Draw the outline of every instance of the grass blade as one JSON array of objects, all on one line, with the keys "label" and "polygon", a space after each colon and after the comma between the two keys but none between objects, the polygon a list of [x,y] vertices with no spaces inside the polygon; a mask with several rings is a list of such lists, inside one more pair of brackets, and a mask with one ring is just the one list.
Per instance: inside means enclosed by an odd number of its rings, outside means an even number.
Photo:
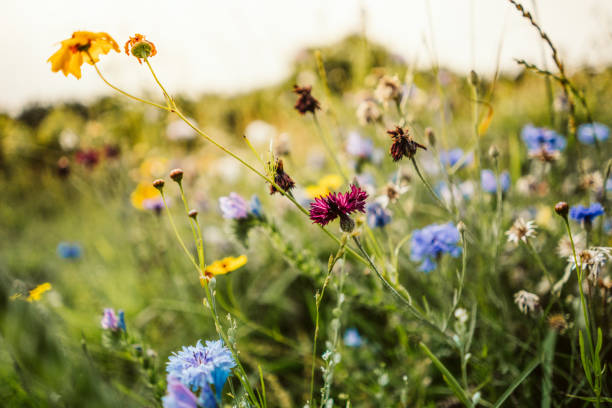
[{"label": "grass blade", "polygon": [[505,401],[512,393],[531,373],[541,362],[539,358],[530,363],[527,367],[519,376],[508,388],[501,397],[497,400],[493,406],[493,408],[497,408],[502,406]]},{"label": "grass blade", "polygon": [[443,375],[445,381],[451,389],[457,398],[465,405],[469,407],[473,407],[473,405],[467,394],[460,385],[456,379],[444,365],[431,351],[425,344],[421,342],[420,345],[421,349],[427,354],[434,364]]}]

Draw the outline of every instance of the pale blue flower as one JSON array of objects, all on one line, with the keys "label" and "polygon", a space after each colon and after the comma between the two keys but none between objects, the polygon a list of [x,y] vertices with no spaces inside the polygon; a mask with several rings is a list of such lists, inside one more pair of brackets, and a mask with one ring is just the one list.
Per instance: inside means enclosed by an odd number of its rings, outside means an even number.
[{"label": "pale blue flower", "polygon": [[[497,180],[495,174],[492,170],[488,169],[481,170],[481,182],[482,188],[485,192],[492,193],[497,193]],[[509,172],[505,171],[500,174],[500,182],[502,191],[505,192],[509,189],[511,181],[510,182],[510,177]]]},{"label": "pale blue flower", "polygon": [[459,233],[454,225],[450,222],[446,224],[432,224],[422,229],[413,231],[411,239],[411,260],[417,262],[421,262],[420,271],[428,272],[436,268],[436,261],[442,254],[449,254],[453,257],[458,257],[461,253],[462,249],[457,244],[460,239]]},{"label": "pale blue flower", "polygon": [[579,126],[577,132],[578,137],[579,141],[585,144],[594,144],[596,140],[600,142],[607,140],[609,137],[610,129],[606,125],[596,122],[591,123],[586,123]]},{"label": "pale blue flower", "polygon": [[229,196],[221,197],[219,199],[219,204],[223,217],[229,219],[239,219],[246,218],[248,214],[248,204],[243,197],[238,194],[234,192],[230,192]]},{"label": "pale blue flower", "polygon": [[344,344],[348,347],[360,347],[363,343],[363,341],[361,336],[356,328],[348,328],[345,332],[343,338],[343,340]]},{"label": "pale blue flower", "polygon": [[385,226],[391,222],[391,212],[385,208],[378,202],[374,202],[367,205],[366,208],[367,215],[366,216],[368,225],[372,228],[381,228]]},{"label": "pale blue flower", "polygon": [[[464,152],[461,148],[457,148],[447,151],[442,150],[439,154],[440,161],[445,165],[451,167],[455,166],[464,156]],[[461,165],[461,167],[468,165],[472,162],[474,157],[473,152],[470,152],[464,159]]]},{"label": "pale blue flower", "polygon": [[76,259],[80,258],[82,254],[82,250],[81,246],[77,243],[64,242],[60,242],[57,247],[57,252],[58,256],[64,259]]},{"label": "pale blue flower", "polygon": [[253,195],[249,203],[249,209],[252,214],[258,218],[261,218],[263,215],[263,210],[261,202],[257,195]]},{"label": "pale blue flower", "polygon": [[528,124],[522,128],[521,136],[527,147],[530,152],[535,151],[539,151],[543,149],[550,153],[564,150],[567,143],[564,137],[551,129],[536,127],[530,124]]}]

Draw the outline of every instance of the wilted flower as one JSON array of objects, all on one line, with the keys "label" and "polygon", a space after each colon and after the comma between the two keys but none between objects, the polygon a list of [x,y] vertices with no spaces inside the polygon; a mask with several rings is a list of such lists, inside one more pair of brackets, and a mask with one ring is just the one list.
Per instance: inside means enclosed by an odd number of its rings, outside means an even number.
[{"label": "wilted flower", "polygon": [[299,113],[303,115],[307,112],[311,112],[314,116],[316,110],[320,108],[319,102],[311,95],[311,86],[307,86],[301,87],[294,85],[293,92],[299,95],[298,99],[294,107]]},{"label": "wilted flower", "polygon": [[381,119],[382,115],[378,106],[374,101],[368,99],[361,102],[358,106],[356,113],[359,122],[362,126],[379,121]]},{"label": "wilted flower", "polygon": [[518,179],[516,183],[516,189],[522,194],[528,196],[534,194],[540,196],[544,196],[548,195],[549,191],[549,185],[546,181],[539,178],[531,174],[529,174]]},{"label": "wilted flower", "polygon": [[457,257],[461,254],[462,250],[457,244],[461,238],[457,228],[450,222],[446,224],[432,224],[422,229],[413,231],[411,239],[411,260],[417,262],[421,262],[420,270],[424,272],[429,272],[436,268],[436,261],[445,253],[449,254],[453,257]]},{"label": "wilted flower", "polygon": [[206,341],[206,346],[203,346],[199,340],[195,346],[184,346],[181,351],[173,353],[169,358],[166,370],[169,377],[174,377],[195,392],[202,389],[203,393],[210,385],[214,386],[218,401],[221,399],[222,391],[224,385],[231,372],[231,370],[236,364],[229,349],[223,345],[222,340],[217,341]]},{"label": "wilted flower", "polygon": [[64,259],[76,259],[80,258],[82,254],[82,250],[81,246],[77,243],[64,242],[60,242],[57,247],[56,251],[57,251],[58,256]]},{"label": "wilted flower", "polygon": [[363,343],[362,337],[361,336],[356,328],[348,328],[345,332],[343,337],[343,341],[346,346],[349,347],[360,347]]},{"label": "wilted flower", "polygon": [[144,35],[140,34],[135,34],[133,38],[130,36],[124,47],[126,55],[130,56],[130,53],[138,59],[139,63],[142,63],[141,59],[147,58],[155,56],[157,52],[154,44],[146,39]]},{"label": "wilted flower", "polygon": [[381,228],[385,226],[391,222],[391,212],[378,202],[374,202],[367,205],[366,209],[367,217],[366,215],[368,225],[372,228]]},{"label": "wilted flower", "polygon": [[[481,171],[481,184],[482,188],[485,192],[492,193],[497,193],[497,179],[494,172],[489,169],[485,169]],[[509,172],[505,171],[500,174],[500,181],[502,192],[505,192],[509,189],[511,181],[510,182],[510,177]]]},{"label": "wilted flower", "polygon": [[596,139],[599,142],[603,142],[609,138],[610,129],[606,125],[596,122],[591,123],[586,123],[579,126],[577,130],[577,135],[579,141],[585,144],[594,144]]},{"label": "wilted flower", "polygon": [[35,301],[39,301],[41,298],[42,294],[52,289],[52,285],[48,282],[39,285],[33,289],[29,291],[29,294],[26,300],[29,302]]},{"label": "wilted flower", "polygon": [[416,154],[418,147],[427,151],[426,147],[414,141],[407,129],[405,130],[397,125],[396,128],[392,130],[388,130],[387,132],[391,137],[393,141],[390,150],[390,154],[395,162],[399,161],[405,156],[410,159]]},{"label": "wilted flower", "polygon": [[[291,177],[284,171],[284,167],[282,159],[277,159],[275,163],[271,168],[272,176],[274,179],[275,184],[283,190],[288,193],[295,187],[295,183]],[[270,185],[270,194],[274,194],[279,191],[274,185]]]},{"label": "wilted flower", "polygon": [[603,178],[599,172],[595,171],[596,172],[588,173],[581,177],[580,183],[580,187],[585,190],[589,190],[595,193],[601,192],[603,188]]},{"label": "wilted flower", "polygon": [[246,264],[248,259],[246,255],[242,255],[237,257],[227,257],[220,260],[215,261],[211,264],[206,267],[204,272],[204,276],[209,280],[218,275],[223,275],[238,269]]},{"label": "wilted flower", "polygon": [[585,224],[590,224],[594,218],[604,214],[604,208],[600,203],[596,202],[587,207],[582,206],[584,205],[579,205],[571,207],[569,214],[572,219],[576,221],[579,221]]},{"label": "wilted flower", "polygon": [[376,88],[374,92],[375,96],[380,102],[385,103],[394,100],[398,100],[401,96],[400,92],[401,88],[400,82],[397,76],[391,77],[387,75],[381,77]]},{"label": "wilted flower", "polygon": [[52,72],[57,72],[61,70],[64,75],[72,74],[79,80],[81,76],[81,67],[84,61],[92,65],[99,61],[99,55],[106,54],[112,50],[119,52],[119,48],[116,42],[109,34],[102,32],[96,33],[84,31],[77,31],[72,34],[71,38],[61,42],[61,48],[46,61],[52,63]]},{"label": "wilted flower", "polygon": [[[557,247],[557,252],[559,256],[563,258],[567,258],[573,256],[573,252],[571,242],[569,236],[565,235],[560,240]],[[577,234],[573,235],[573,240],[575,249],[577,253],[585,249],[586,249],[586,236],[584,232]]]},{"label": "wilted flower", "polygon": [[528,239],[536,236],[536,226],[534,221],[526,221],[522,218],[518,218],[514,223],[510,229],[505,233],[508,237],[508,242],[518,245],[519,241],[526,243]]},{"label": "wilted flower", "polygon": [[466,156],[461,148],[456,148],[448,151],[443,150],[439,152],[439,157],[441,162],[446,166],[453,167],[461,161],[461,168],[472,163],[474,156],[473,152],[469,152]]},{"label": "wilted flower", "polygon": [[96,166],[99,162],[100,158],[100,154],[97,150],[93,149],[86,150],[80,150],[75,153],[75,158],[76,162],[80,164],[85,166],[90,169]]},{"label": "wilted flower", "polygon": [[534,312],[540,308],[539,300],[539,296],[535,294],[528,292],[524,290],[520,290],[520,291],[514,294],[514,301],[517,305],[520,311],[525,314]]},{"label": "wilted flower", "polygon": [[219,199],[219,204],[223,217],[227,219],[240,219],[248,217],[248,205],[244,198],[235,192],[231,192],[229,196],[221,197]]},{"label": "wilted flower", "polygon": [[[596,282],[605,266],[610,259],[612,259],[612,248],[608,247],[591,247],[591,248],[577,252],[578,263],[583,271],[587,270],[589,273],[588,277],[591,282]],[[572,270],[576,268],[575,260],[572,253],[572,255],[568,257],[568,262]]]},{"label": "wilted flower", "polygon": [[365,212],[365,202],[367,198],[367,193],[353,184],[350,191],[345,193],[330,193],[325,196],[316,197],[314,202],[310,203],[310,218],[313,222],[324,226],[338,217],[341,219],[341,226],[345,231],[350,232],[354,226],[354,222],[347,216],[356,211],[361,212]]}]

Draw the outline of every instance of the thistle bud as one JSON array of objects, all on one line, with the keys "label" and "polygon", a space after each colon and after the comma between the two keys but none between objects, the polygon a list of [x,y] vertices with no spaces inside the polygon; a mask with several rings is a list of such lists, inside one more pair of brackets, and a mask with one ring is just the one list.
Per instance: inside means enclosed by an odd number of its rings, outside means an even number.
[{"label": "thistle bud", "polygon": [[435,146],[436,143],[435,134],[432,128],[431,127],[427,127],[425,130],[425,135],[428,141],[428,142],[431,146]]},{"label": "thistle bud", "polygon": [[179,184],[182,182],[183,176],[183,170],[179,168],[175,169],[173,169],[170,173],[170,178],[174,181]]},{"label": "thistle bud", "polygon": [[198,214],[198,211],[194,209],[193,209],[189,211],[188,216],[193,219],[196,219]]},{"label": "thistle bud", "polygon": [[556,204],[554,208],[556,213],[566,219],[567,219],[569,208],[568,204],[565,202],[560,202]]},{"label": "thistle bud", "polygon": [[163,188],[165,184],[165,181],[162,179],[157,179],[152,183],[155,188],[162,192]]},{"label": "thistle bud", "polygon": [[349,233],[353,231],[355,227],[355,223],[351,217],[344,215],[340,217],[340,226],[343,232],[345,232]]},{"label": "thistle bud", "polygon": [[498,158],[500,153],[499,152],[498,148],[494,145],[491,145],[489,149],[488,153],[491,158],[496,159]]}]

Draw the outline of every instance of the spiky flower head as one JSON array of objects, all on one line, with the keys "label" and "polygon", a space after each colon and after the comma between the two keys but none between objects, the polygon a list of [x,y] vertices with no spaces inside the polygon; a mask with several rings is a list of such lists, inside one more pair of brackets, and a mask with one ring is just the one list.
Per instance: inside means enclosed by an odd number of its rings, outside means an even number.
[{"label": "spiky flower head", "polygon": [[462,250],[458,243],[460,240],[460,233],[453,223],[449,223],[445,224],[432,224],[427,226],[422,229],[413,231],[411,239],[411,253],[410,257],[412,261],[421,262],[420,270],[424,272],[430,272],[436,268],[436,261],[444,254],[449,254],[453,257],[457,257],[461,254]]},{"label": "spiky flower head", "polygon": [[312,87],[308,86],[301,87],[297,85],[294,85],[293,92],[300,96],[298,98],[294,107],[299,113],[303,115],[307,112],[311,112],[314,116],[316,110],[320,109],[320,105],[317,99],[316,99],[311,95],[311,91]]},{"label": "spiky flower head", "polygon": [[515,293],[514,297],[514,301],[517,305],[520,311],[525,314],[532,313],[539,309],[540,305],[540,300],[538,295],[528,292],[524,290],[520,290],[519,292]]},{"label": "spiky flower head", "polygon": [[387,134],[391,136],[392,140],[392,144],[390,148],[390,154],[394,161],[399,161],[405,156],[410,159],[416,154],[418,147],[424,150],[428,150],[426,147],[414,141],[408,130],[397,126],[392,130],[387,130]]},{"label": "spiky flower head", "polygon": [[325,226],[330,222],[337,218],[341,218],[341,226],[345,231],[352,230],[351,225],[354,227],[354,223],[348,215],[354,212],[365,212],[365,204],[368,194],[355,185],[351,185],[351,191],[344,193],[329,193],[324,196],[320,196],[310,203],[310,219],[315,223]]},{"label": "spiky flower head", "polygon": [[604,214],[604,208],[600,203],[596,202],[586,207],[582,206],[584,205],[579,205],[571,207],[569,214],[572,219],[576,221],[579,221],[586,225],[590,225],[593,219],[599,216]]},{"label": "spiky flower head", "polygon": [[526,243],[528,239],[536,236],[536,225],[534,221],[526,221],[522,218],[518,218],[513,224],[511,228],[504,233],[508,236],[508,242],[515,243],[513,244],[518,245],[519,241]]}]

